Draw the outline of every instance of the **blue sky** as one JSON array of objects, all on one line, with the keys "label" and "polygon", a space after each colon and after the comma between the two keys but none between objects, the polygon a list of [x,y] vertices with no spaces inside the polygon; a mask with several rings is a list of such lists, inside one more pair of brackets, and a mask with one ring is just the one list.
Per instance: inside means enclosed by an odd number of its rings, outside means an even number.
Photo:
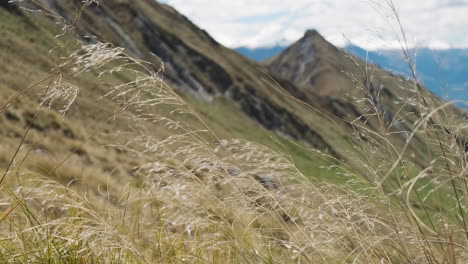
[{"label": "blue sky", "polygon": [[[164,2],[174,7],[202,28],[208,31],[216,40],[229,47],[233,48],[241,46],[253,47],[259,47],[290,44],[302,36],[306,29],[316,29],[330,41],[336,45],[343,46],[349,41],[369,50],[399,48],[401,37],[398,26],[386,0],[236,0],[165,0],[159,2]],[[409,46],[422,46],[440,49],[449,48],[468,48],[468,0],[393,0],[406,32]]]}]

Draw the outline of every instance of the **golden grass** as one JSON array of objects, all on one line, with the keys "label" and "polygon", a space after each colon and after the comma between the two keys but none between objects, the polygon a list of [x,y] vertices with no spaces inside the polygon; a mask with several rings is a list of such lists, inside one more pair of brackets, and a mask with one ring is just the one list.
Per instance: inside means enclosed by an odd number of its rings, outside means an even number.
[{"label": "golden grass", "polygon": [[[409,141],[415,133],[424,133],[428,144],[437,144],[442,152],[433,154],[431,167],[416,171],[405,155],[406,146],[393,146],[385,122],[375,131],[356,125],[356,134],[365,139],[355,146],[360,167],[342,164],[335,170],[361,189],[353,190],[341,185],[314,182],[298,170],[288,155],[251,141],[220,138],[206,123],[199,113],[161,80],[159,73],[151,71],[152,65],[130,58],[120,49],[104,43],[85,45],[74,52],[67,44],[62,48],[59,66],[45,80],[45,85],[29,116],[19,118],[18,122],[24,122],[25,129],[20,136],[7,144],[6,170],[1,184],[0,209],[0,261],[10,263],[435,263],[463,263],[468,261],[467,229],[465,223],[467,194],[466,181],[467,156],[459,140],[466,134],[466,124],[453,109],[436,102],[424,105],[426,109],[409,136]],[[76,88],[71,82],[90,71],[99,73],[98,79],[107,81],[102,98],[114,103],[114,110],[84,133],[80,129],[81,122],[53,122],[72,107]],[[371,82],[365,82],[361,88],[368,93],[362,102],[369,104],[369,115],[379,120],[383,119],[370,86]],[[0,113],[14,110],[16,94],[3,103]],[[175,113],[192,116],[198,125],[181,123]],[[56,134],[55,140],[40,138],[43,133]],[[72,27],[65,42],[71,44],[74,31]],[[154,133],[156,127],[164,128],[163,137]],[[134,78],[111,78],[115,73]],[[440,208],[432,208],[434,201],[440,202]],[[76,15],[75,22],[81,17],[81,8]],[[63,137],[65,128],[69,133]]]}]

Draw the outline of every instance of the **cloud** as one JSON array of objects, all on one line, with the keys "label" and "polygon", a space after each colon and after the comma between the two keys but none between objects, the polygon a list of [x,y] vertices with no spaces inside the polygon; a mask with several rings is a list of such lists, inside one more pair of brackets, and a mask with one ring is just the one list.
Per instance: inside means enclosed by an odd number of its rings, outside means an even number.
[{"label": "cloud", "polygon": [[[402,38],[398,25],[386,0],[239,0],[235,1],[221,0],[165,0],[168,4],[173,6],[201,27],[205,29],[217,40],[228,47],[237,47],[241,46],[254,47],[290,44],[302,36],[306,29],[315,28],[330,41],[336,45],[343,46],[349,41],[368,49],[399,48]],[[409,46],[428,46],[436,48],[461,47],[468,47],[468,21],[465,17],[468,12],[468,0],[395,0],[394,2],[407,36],[407,42]]]}]

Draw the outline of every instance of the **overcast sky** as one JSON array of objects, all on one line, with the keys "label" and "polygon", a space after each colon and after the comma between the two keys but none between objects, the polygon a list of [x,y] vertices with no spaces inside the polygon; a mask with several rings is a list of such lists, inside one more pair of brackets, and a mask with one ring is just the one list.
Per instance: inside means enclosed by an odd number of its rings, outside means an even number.
[{"label": "overcast sky", "polygon": [[[381,49],[398,48],[400,35],[393,16],[386,4],[387,0],[160,0],[174,7],[200,27],[206,30],[217,40],[226,46],[233,48],[241,46],[258,47],[290,44],[302,36],[306,29],[316,29],[327,39],[336,45],[343,46],[349,41],[364,48],[372,50]],[[409,46],[424,46],[433,48],[468,47],[468,0],[393,0],[396,6],[408,38]]]}]

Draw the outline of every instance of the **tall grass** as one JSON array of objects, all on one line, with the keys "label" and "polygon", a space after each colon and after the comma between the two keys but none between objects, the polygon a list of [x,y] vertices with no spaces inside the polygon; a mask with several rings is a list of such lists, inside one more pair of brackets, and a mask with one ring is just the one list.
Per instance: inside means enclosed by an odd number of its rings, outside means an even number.
[{"label": "tall grass", "polygon": [[[361,187],[356,191],[343,186],[315,182],[305,177],[286,155],[249,141],[218,138],[191,106],[163,81],[160,70],[153,65],[129,57],[123,50],[106,43],[89,44],[72,51],[75,28],[86,6],[96,1],[84,1],[73,22],[66,24],[65,44],[60,49],[60,62],[48,77],[19,92],[0,106],[1,113],[26,96],[39,93],[37,115],[46,107],[65,114],[77,96],[80,88],[66,81],[88,72],[97,72],[96,77],[107,89],[104,97],[116,103],[116,110],[84,139],[70,154],[40,173],[27,169],[22,163],[29,157],[34,160],[31,149],[22,145],[30,130],[28,126],[2,178],[0,229],[0,262],[12,263],[461,263],[468,262],[468,246],[466,237],[467,163],[466,146],[460,143],[466,134],[466,122],[456,110],[440,101],[434,100],[415,82],[415,97],[409,99],[419,107],[421,114],[407,136],[406,146],[394,146],[395,122],[388,122],[379,104],[380,97],[372,81],[372,66],[366,66],[363,76],[353,76],[365,96],[358,102],[365,105],[367,118],[378,120],[380,125],[375,131],[355,123],[356,139],[356,157],[361,165],[358,169],[344,164],[339,168]],[[108,145],[137,159],[131,180],[122,183],[108,175],[107,179],[85,191],[73,180],[65,184],[57,178],[58,171],[71,156],[93,137],[100,134],[105,124],[123,121],[130,123],[129,129],[116,131]],[[415,169],[405,152],[411,139],[423,133],[434,160],[427,168]],[[170,130],[172,134],[164,139],[154,136],[153,123]],[[177,115],[192,115],[200,124],[195,127],[178,122]],[[114,77],[117,73],[133,77],[129,82]]]}]

